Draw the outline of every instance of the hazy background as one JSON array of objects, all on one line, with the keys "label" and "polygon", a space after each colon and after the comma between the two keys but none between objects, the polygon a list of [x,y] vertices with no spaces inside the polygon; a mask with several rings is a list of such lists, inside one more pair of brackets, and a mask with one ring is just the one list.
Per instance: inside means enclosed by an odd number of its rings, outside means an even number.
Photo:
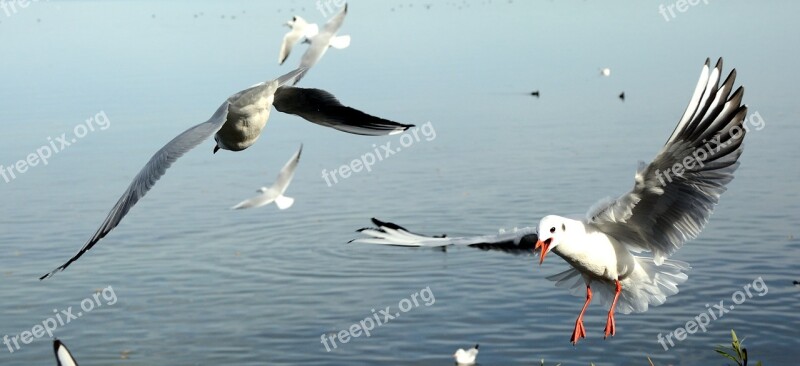
[{"label": "hazy background", "polygon": [[[96,309],[55,331],[83,365],[374,365],[450,365],[455,349],[481,343],[480,365],[564,364],[644,365],[649,355],[657,365],[723,364],[713,346],[728,343],[731,327],[743,338],[752,359],[771,365],[789,364],[800,358],[797,271],[800,215],[797,84],[800,2],[704,1],[665,21],[657,1],[536,1],[394,2],[354,1],[340,34],[353,35],[351,48],[330,51],[299,85],[329,90],[345,104],[385,118],[420,125],[430,121],[437,138],[419,143],[329,188],[321,176],[322,169],[333,170],[389,141],[398,147],[399,136],[375,138],[350,135],[308,123],[297,117],[274,112],[259,142],[244,152],[211,154],[211,140],[182,158],[106,239],[62,274],[41,283],[37,278],[72,256],[92,234],[133,177],[155,151],[186,128],[206,120],[226,97],[252,84],[277,77],[296,66],[305,47],[300,45],[282,68],[276,64],[285,21],[296,14],[318,24],[326,21],[313,1],[262,2],[230,1],[50,1],[0,13],[0,165],[9,166],[102,111],[112,122],[10,181],[0,180],[0,335],[15,336],[69,306],[76,308],[96,290],[112,286],[119,301]],[[602,340],[606,310],[594,303],[586,314],[587,338],[574,347],[567,341],[583,301],[543,278],[568,268],[557,256],[539,268],[536,259],[468,249],[437,251],[346,244],[374,216],[429,234],[471,235],[536,224],[542,215],[584,212],[600,198],[622,194],[631,187],[637,160],[651,160],[684,112],[705,58],[725,57],[725,70],[738,69],[737,84],[746,85],[745,102],[766,121],[765,129],[749,134],[741,166],[705,231],[674,256],[693,265],[689,280],[667,303],[642,314],[618,315],[616,337]],[[436,304],[413,309],[397,319],[328,353],[319,341],[322,334],[336,332],[429,286]],[[306,147],[289,194],[298,200],[290,210],[280,212],[273,206],[244,212],[227,209],[268,183],[301,143]],[[769,289],[665,352],[656,335],[670,332],[738,290],[761,276]],[[0,344],[1,365],[54,365],[50,338],[46,336],[12,353]],[[598,75],[603,66],[613,69],[609,78]]]}]

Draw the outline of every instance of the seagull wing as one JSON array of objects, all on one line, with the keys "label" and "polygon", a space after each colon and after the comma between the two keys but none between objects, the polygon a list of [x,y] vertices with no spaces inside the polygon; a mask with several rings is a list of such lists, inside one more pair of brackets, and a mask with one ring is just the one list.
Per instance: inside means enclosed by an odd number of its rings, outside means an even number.
[{"label": "seagull wing", "polygon": [[303,146],[301,145],[299,149],[287,162],[281,170],[277,177],[275,182],[271,188],[273,190],[281,194],[286,191],[293,177],[301,156]]},{"label": "seagull wing", "polygon": [[223,125],[227,118],[229,102],[226,100],[217,110],[209,120],[190,128],[177,136],[154,154],[148,162],[135,177],[129,186],[111,210],[99,228],[80,250],[79,252],[62,265],[40,278],[40,280],[53,276],[57,272],[62,271],[88,251],[112,230],[116,227],[128,212],[156,183],[165,173],[168,168],[180,157],[216,133]]},{"label": "seagull wing", "polygon": [[261,207],[273,202],[280,194],[271,188],[266,190],[260,194],[245,200],[232,207],[231,209],[241,209]]},{"label": "seagull wing", "polygon": [[414,233],[398,225],[373,218],[372,221],[376,228],[364,228],[357,231],[368,237],[351,240],[352,243],[374,244],[411,247],[435,247],[458,246],[467,246],[485,250],[494,250],[506,252],[512,254],[533,254],[535,245],[537,241],[536,229],[528,227],[498,234],[468,237],[428,236]]},{"label": "seagull wing", "polygon": [[57,366],[79,366],[75,360],[68,349],[60,340],[56,339],[53,344],[54,351],[57,362]]},{"label": "seagull wing", "polygon": [[743,88],[739,87],[731,94],[736,74],[734,69],[723,83],[719,86],[722,64],[721,58],[712,71],[707,60],[693,96],[686,111],[678,123],[676,128],[656,158],[648,166],[641,162],[635,177],[635,185],[631,191],[615,200],[603,201],[590,211],[587,218],[588,224],[626,244],[633,252],[652,251],[657,265],[675,252],[688,240],[695,238],[706,224],[714,208],[738,166],[738,159],[743,150],[743,141],[746,131],[742,125],[748,108],[742,105]]},{"label": "seagull wing", "polygon": [[332,35],[336,33],[342,25],[345,18],[347,14],[348,9],[348,5],[346,3],[341,11],[335,16],[328,21],[323,28],[322,32],[331,34]]},{"label": "seagull wing", "polygon": [[299,40],[303,36],[303,32],[293,29],[284,36],[280,51],[279,58],[279,64],[282,65],[288,57],[293,47]]},{"label": "seagull wing", "polygon": [[367,114],[353,108],[342,105],[333,95],[323,90],[285,86],[278,88],[275,94],[273,105],[278,111],[299,116],[313,123],[354,134],[376,136],[400,133],[415,125],[402,124]]}]

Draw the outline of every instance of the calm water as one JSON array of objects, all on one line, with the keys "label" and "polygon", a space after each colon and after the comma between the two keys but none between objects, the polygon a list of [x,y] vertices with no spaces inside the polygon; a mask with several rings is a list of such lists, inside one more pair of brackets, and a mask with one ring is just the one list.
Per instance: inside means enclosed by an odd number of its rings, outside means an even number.
[{"label": "calm water", "polygon": [[[731,327],[744,337],[751,356],[770,365],[785,365],[799,358],[800,291],[790,283],[800,277],[800,197],[798,193],[800,146],[796,86],[800,84],[796,1],[702,3],[666,21],[657,2],[491,1],[408,3],[353,2],[342,32],[354,36],[349,50],[332,50],[301,84],[333,91],[344,103],[387,118],[420,125],[429,121],[436,132],[375,166],[329,187],[320,176],[390,141],[396,147],[400,137],[370,138],[348,135],[275,112],[260,142],[244,152],[212,155],[209,141],[179,161],[112,234],[65,272],[41,283],[37,278],[77,252],[151,153],[182,130],[207,118],[225,97],[251,84],[283,74],[300,59],[298,50],[282,68],[276,62],[284,21],[295,13],[317,23],[325,20],[312,0],[277,5],[246,2],[101,2],[53,0],[1,14],[0,163],[7,167],[98,114],[109,117],[106,130],[97,128],[41,164],[0,185],[0,335],[14,336],[71,307],[76,309],[97,290],[110,287],[96,308],[54,331],[85,365],[375,365],[449,365],[455,348],[481,343],[480,365],[529,365],[541,359],[566,365],[644,365],[648,355],[659,365],[723,364],[712,348],[728,341]],[[586,320],[588,337],[574,347],[567,341],[582,301],[544,279],[568,266],[556,257],[539,268],[534,258],[464,249],[441,251],[346,245],[374,215],[431,234],[471,235],[536,224],[544,214],[584,212],[601,197],[621,194],[631,187],[637,160],[650,160],[673,128],[688,101],[705,57],[725,56],[726,70],[736,66],[747,104],[767,121],[764,129],[750,134],[741,167],[704,233],[674,256],[693,265],[689,281],[664,305],[642,314],[619,315],[617,337],[602,340],[605,310],[595,303]],[[290,192],[298,202],[282,213],[273,206],[244,212],[226,210],[272,178],[301,142],[306,148]],[[768,293],[750,299],[666,352],[657,340],[722,300],[729,305],[732,294],[761,277]],[[429,301],[327,353],[319,339],[360,321],[425,289]],[[46,335],[12,353],[0,345],[0,365],[53,365],[50,338]],[[610,78],[599,77],[600,67],[612,67]],[[540,89],[540,100],[525,95]]]}]

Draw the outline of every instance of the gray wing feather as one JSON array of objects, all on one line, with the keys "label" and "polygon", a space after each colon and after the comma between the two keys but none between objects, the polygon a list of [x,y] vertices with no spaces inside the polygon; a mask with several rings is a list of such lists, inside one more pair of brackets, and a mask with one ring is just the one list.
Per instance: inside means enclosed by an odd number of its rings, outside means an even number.
[{"label": "gray wing feather", "polygon": [[[665,258],[673,254],[687,241],[697,237],[705,225],[738,166],[738,159],[743,151],[743,141],[746,131],[742,125],[748,108],[742,105],[743,87],[739,88],[730,95],[737,74],[734,69],[720,87],[718,84],[722,63],[720,58],[713,71],[708,71],[709,64],[707,60],[695,93],[685,114],[661,151],[649,165],[640,164],[632,191],[618,198],[601,204],[589,212],[587,222],[624,243],[633,251],[652,251],[656,264],[661,264]],[[681,175],[676,175],[672,168],[677,164],[686,169]]]},{"label": "gray wing feather", "polygon": [[348,4],[345,4],[341,11],[335,16],[328,21],[323,28],[323,32],[329,33],[333,35],[337,32],[342,25],[345,17],[347,14],[348,8]]},{"label": "gray wing feather", "polygon": [[332,94],[320,89],[310,89],[287,86],[279,87],[275,94],[273,105],[280,112],[299,116],[309,121],[317,124],[353,134],[376,136],[400,133],[415,125],[403,124],[370,115],[353,108],[342,105]]},{"label": "gray wing feather", "polygon": [[156,152],[136,176],[109,213],[99,228],[80,250],[79,252],[62,265],[40,278],[44,279],[52,276],[56,273],[65,269],[89,250],[118,225],[131,208],[145,195],[165,173],[168,168],[180,157],[216,133],[226,121],[229,103],[227,100],[217,110],[209,120],[190,128],[177,136]]}]

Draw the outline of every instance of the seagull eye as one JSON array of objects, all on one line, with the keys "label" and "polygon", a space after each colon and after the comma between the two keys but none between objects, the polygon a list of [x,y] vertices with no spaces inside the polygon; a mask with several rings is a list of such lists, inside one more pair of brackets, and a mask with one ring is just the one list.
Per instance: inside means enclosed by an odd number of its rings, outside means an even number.
[{"label": "seagull eye", "polygon": [[549,233],[554,233],[556,229],[555,227],[551,227],[549,231],[551,232]]}]

